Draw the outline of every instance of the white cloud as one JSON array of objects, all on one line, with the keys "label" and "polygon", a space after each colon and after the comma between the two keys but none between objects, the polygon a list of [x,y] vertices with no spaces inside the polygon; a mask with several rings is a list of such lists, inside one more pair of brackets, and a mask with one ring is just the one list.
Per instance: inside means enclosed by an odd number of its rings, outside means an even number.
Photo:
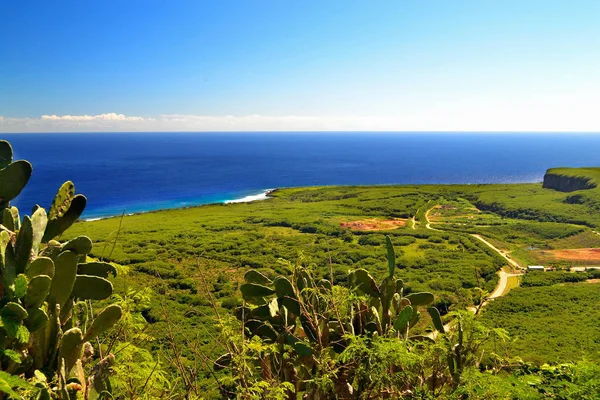
[{"label": "white cloud", "polygon": [[42,115],[41,120],[57,121],[95,121],[99,120],[110,121],[142,121],[145,119],[142,117],[134,117],[126,116],[123,114],[109,113],[104,114],[94,115],[91,116],[89,115],[76,116],[68,115],[61,116],[53,115]]},{"label": "white cloud", "polygon": [[450,103],[431,104],[427,109],[400,110],[394,115],[370,116],[281,116],[255,115],[236,116],[232,115],[218,116],[169,114],[148,117],[109,113],[94,115],[43,115],[38,118],[13,118],[0,115],[0,132],[9,133],[32,132],[90,132],[151,131],[165,132],[172,131],[476,131],[531,131],[600,132],[600,120],[596,117],[600,104],[600,99],[588,99],[584,103],[575,97],[566,99],[564,95],[554,97],[548,95],[535,99],[514,99],[503,102],[486,98],[476,98],[458,99]]}]

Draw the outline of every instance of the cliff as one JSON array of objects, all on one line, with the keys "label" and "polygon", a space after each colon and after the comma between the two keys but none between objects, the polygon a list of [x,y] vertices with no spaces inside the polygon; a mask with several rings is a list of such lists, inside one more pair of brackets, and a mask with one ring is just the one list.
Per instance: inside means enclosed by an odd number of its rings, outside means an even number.
[{"label": "cliff", "polygon": [[597,184],[600,180],[600,168],[594,168],[555,168],[547,170],[547,171],[544,177],[543,188],[552,189],[563,192],[570,192],[579,190],[592,189],[597,187]]}]

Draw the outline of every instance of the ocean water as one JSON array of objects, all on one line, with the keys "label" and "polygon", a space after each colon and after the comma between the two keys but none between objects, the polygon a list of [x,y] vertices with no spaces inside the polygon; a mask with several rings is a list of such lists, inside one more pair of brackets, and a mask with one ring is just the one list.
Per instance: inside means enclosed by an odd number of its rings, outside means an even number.
[{"label": "ocean water", "polygon": [[90,218],[227,201],[259,195],[267,189],[319,185],[337,185],[540,182],[547,168],[562,166],[600,166],[600,135],[594,134],[371,133],[134,133],[2,134],[0,138],[11,141],[16,159],[28,159],[33,165],[33,175],[27,187],[13,203],[26,214],[36,202],[45,207],[49,206],[58,187],[66,180],[73,180],[78,193],[87,195],[88,205],[83,217]]}]

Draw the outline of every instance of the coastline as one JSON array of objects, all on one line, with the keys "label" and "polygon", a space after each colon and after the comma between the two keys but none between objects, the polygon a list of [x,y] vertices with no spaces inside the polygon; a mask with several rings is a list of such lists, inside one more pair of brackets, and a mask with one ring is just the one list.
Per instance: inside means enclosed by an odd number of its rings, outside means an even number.
[{"label": "coastline", "polygon": [[[193,202],[189,203],[187,202],[176,204],[171,207],[170,206],[157,208],[153,208],[124,214],[125,216],[129,216],[138,214],[170,210],[181,209],[191,207],[198,207],[207,205],[222,204],[226,205],[229,204],[235,204],[266,200],[270,198],[272,193],[276,192],[279,188],[273,188],[271,189],[265,189],[258,193],[238,198],[207,202]],[[83,222],[91,222],[111,218],[120,217],[124,213],[113,213],[115,214],[85,217],[79,220]]]}]

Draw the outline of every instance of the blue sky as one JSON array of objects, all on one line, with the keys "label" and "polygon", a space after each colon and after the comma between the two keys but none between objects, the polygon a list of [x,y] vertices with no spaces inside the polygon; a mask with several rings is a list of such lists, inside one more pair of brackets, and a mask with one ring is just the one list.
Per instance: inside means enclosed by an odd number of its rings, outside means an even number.
[{"label": "blue sky", "polygon": [[475,1],[449,0],[339,1],[219,0],[122,0],[34,1],[1,1],[0,10],[0,131],[123,130],[551,130],[600,131],[600,120],[595,116],[600,106],[600,1],[505,0]]}]

